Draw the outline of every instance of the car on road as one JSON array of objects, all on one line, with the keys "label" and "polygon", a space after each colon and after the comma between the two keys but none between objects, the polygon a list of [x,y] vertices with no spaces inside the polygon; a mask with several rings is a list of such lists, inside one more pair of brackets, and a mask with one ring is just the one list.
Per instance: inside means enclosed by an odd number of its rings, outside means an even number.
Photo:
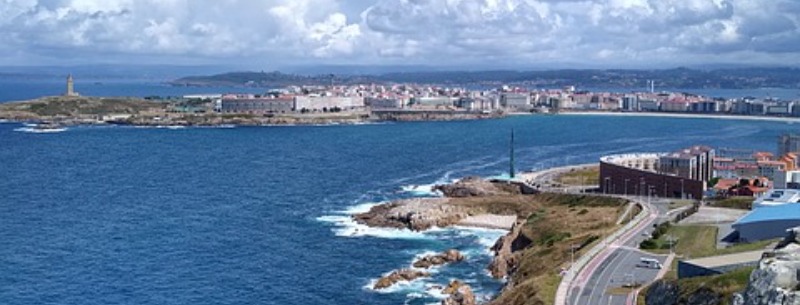
[{"label": "car on road", "polygon": [[641,257],[639,262],[636,266],[638,267],[652,269],[660,269],[663,267],[661,263],[658,260],[644,257]]}]

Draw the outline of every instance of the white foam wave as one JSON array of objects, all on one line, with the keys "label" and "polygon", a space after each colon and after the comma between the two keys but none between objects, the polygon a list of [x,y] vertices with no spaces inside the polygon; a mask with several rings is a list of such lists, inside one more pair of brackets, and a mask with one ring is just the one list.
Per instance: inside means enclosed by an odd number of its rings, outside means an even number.
[{"label": "white foam wave", "polygon": [[67,128],[51,128],[43,129],[32,127],[25,127],[21,128],[17,128],[13,130],[18,132],[35,133],[58,133],[63,132],[67,130]]},{"label": "white foam wave", "polygon": [[[409,281],[400,281],[389,287],[381,289],[374,289],[375,282],[376,284],[379,279],[373,279],[368,282],[363,288],[370,291],[389,294],[394,293],[403,293],[407,295],[412,294],[427,293],[428,289],[425,287],[429,287],[435,285],[430,282],[431,278],[422,277]],[[385,276],[389,275],[389,273],[382,275]]]},{"label": "white foam wave", "polygon": [[366,225],[360,224],[354,221],[350,215],[329,215],[316,218],[319,221],[330,223],[334,225],[333,231],[336,236],[345,237],[373,237],[391,239],[430,239],[432,237],[422,232],[417,232],[406,229],[380,228],[370,227]]},{"label": "white foam wave", "polygon": [[438,184],[436,183],[432,184],[411,185],[401,186],[401,191],[407,193],[411,194],[415,196],[441,196],[441,192],[434,190],[434,187]]},{"label": "white foam wave", "polygon": [[352,206],[342,211],[342,213],[347,215],[351,215],[369,212],[371,208],[381,204],[383,203],[375,203],[369,202],[371,203],[364,203]]}]

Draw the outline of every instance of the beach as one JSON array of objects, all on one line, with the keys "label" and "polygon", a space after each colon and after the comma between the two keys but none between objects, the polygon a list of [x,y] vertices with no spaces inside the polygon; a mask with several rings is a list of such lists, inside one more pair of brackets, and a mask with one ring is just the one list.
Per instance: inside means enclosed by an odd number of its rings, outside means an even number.
[{"label": "beach", "polygon": [[762,121],[796,123],[800,123],[800,118],[788,117],[751,116],[741,115],[715,114],[678,113],[654,112],[612,112],[590,111],[572,111],[568,112],[561,112],[557,114],[559,115],[590,116],[615,116],[638,117],[652,117],[675,118],[700,119],[702,118],[709,119],[740,120]]}]

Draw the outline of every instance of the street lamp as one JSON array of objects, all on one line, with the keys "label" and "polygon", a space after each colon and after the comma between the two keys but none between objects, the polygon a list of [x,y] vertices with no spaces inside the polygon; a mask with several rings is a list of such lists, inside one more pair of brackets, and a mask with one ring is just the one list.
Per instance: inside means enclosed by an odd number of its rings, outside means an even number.
[{"label": "street lamp", "polygon": [[684,192],[684,179],[680,179],[681,185],[681,198],[682,200],[686,198],[683,197],[685,197]]},{"label": "street lamp", "polygon": [[674,253],[674,245],[677,240],[674,236],[670,235],[668,235],[667,234],[666,239],[669,244],[670,248],[670,253]]},{"label": "street lamp", "polygon": [[624,193],[626,197],[627,195],[627,184],[629,180],[627,177],[624,181]]},{"label": "street lamp", "polygon": [[640,196],[644,196],[645,194],[645,184],[644,177],[640,177],[640,183],[639,194]]},{"label": "street lamp", "polygon": [[571,260],[570,269],[570,273],[574,275],[574,268],[575,254],[575,250],[581,245],[573,244],[570,246],[571,254]]}]

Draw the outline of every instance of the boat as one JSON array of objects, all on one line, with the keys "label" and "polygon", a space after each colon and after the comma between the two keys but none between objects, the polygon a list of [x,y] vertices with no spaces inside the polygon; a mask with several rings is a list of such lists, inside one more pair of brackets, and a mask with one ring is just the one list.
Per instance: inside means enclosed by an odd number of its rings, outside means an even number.
[{"label": "boat", "polygon": [[32,127],[32,129],[38,132],[59,132],[67,130],[64,126],[56,123],[50,122],[41,122]]}]

